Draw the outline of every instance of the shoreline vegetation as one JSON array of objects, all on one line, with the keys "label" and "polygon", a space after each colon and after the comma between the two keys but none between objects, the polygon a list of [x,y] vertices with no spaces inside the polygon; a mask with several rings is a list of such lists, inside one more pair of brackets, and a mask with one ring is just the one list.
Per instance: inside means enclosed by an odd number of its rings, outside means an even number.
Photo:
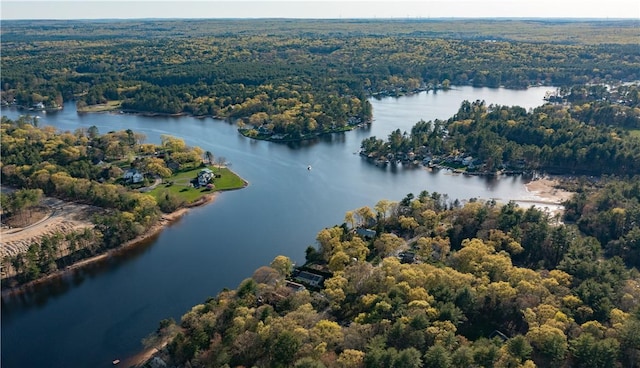
[{"label": "shoreline vegetation", "polygon": [[[530,193],[568,207],[564,214],[552,217],[537,208],[520,208],[512,202],[497,206],[491,201],[470,201],[450,208],[437,193],[422,192],[416,197],[412,194],[394,204],[382,199],[373,210],[367,207],[347,212],[344,224],[319,231],[316,246],[307,247],[304,265],[296,268],[288,257],[279,255],[239,283],[235,290],[227,289],[186,311],[179,322],[162,320],[157,330],[144,339],[145,349],[125,360],[128,366],[220,366],[377,367],[389,362],[412,362],[411,366],[439,366],[457,359],[461,366],[497,366],[506,361],[518,366],[587,365],[597,353],[603,367],[612,363],[632,367],[638,356],[638,299],[638,250],[626,248],[624,244],[638,241],[638,227],[622,235],[609,233],[609,213],[626,216],[640,190],[638,178],[606,181],[596,190],[582,178],[543,176],[525,184]],[[599,210],[593,205],[613,195],[619,196]],[[562,189],[576,184],[580,194],[565,200],[571,193]]]},{"label": "shoreline vegetation", "polygon": [[[565,177],[547,176],[544,176],[533,179],[524,185],[530,196],[523,198],[508,199],[517,203],[526,203],[539,208],[548,205],[556,205],[560,206],[571,197],[574,193],[561,188],[562,182],[572,179]],[[131,367],[142,367],[149,363],[153,358],[158,356],[171,340],[166,336],[157,343],[146,347],[135,354],[124,359],[124,366]],[[560,213],[562,210],[553,212]]]},{"label": "shoreline vegetation", "polygon": [[[533,85],[560,87],[548,104],[530,113],[519,107],[484,106],[484,101],[466,102],[450,121],[419,122],[411,132],[392,131],[387,141],[373,137],[363,142],[363,156],[380,165],[404,163],[451,170],[453,176],[534,173],[585,175],[578,179],[543,176],[525,184],[528,194],[497,208],[493,200],[474,200],[454,205],[437,193],[410,194],[398,204],[382,200],[372,209],[366,206],[346,214],[344,224],[318,233],[318,248],[307,247],[306,260],[321,273],[301,276],[286,257],[279,256],[233,290],[226,290],[186,313],[174,341],[160,340],[127,363],[140,365],[164,347],[176,366],[208,361],[217,366],[300,366],[323,361],[329,366],[378,366],[412,362],[430,367],[455,359],[486,366],[496,363],[515,366],[587,365],[605,361],[631,367],[640,355],[638,310],[640,254],[639,179],[640,165],[637,69],[637,21],[458,20],[347,21],[217,20],[137,20],[123,22],[11,21],[3,35],[3,68],[0,103],[42,112],[74,99],[79,113],[127,113],[148,116],[209,116],[235,123],[243,137],[279,142],[294,142],[352,129],[371,120],[370,96],[401,96],[431,85],[520,88]],[[87,233],[98,246],[65,256],[67,239],[32,240],[28,253],[2,260],[21,277],[17,292],[143,244],[183,217],[193,207],[213,202],[222,186],[215,181],[225,160],[218,157],[216,174],[212,153],[186,146],[181,139],[163,136],[162,145],[140,144],[144,139],[130,130],[99,135],[96,127],[58,134],[34,131],[28,122],[8,123],[2,118],[2,181],[33,195],[1,202],[13,217],[26,209],[20,198],[34,204],[43,195],[94,205],[106,210],[92,219],[96,227]],[[587,192],[586,175],[597,175],[599,190]],[[550,217],[546,205],[562,206],[564,213]],[[140,192],[160,185],[163,178],[170,180],[148,195]],[[627,176],[607,181],[605,175]],[[577,195],[560,188],[576,188]],[[624,82],[613,91],[610,84]]]},{"label": "shoreline vegetation", "polygon": [[[147,231],[134,239],[128,241],[116,248],[108,250],[105,252],[79,261],[72,264],[63,269],[61,269],[37,279],[24,284],[2,290],[2,296],[16,295],[27,291],[31,288],[39,284],[46,283],[47,281],[59,278],[81,268],[109,258],[115,254],[132,248],[161,233],[166,228],[180,219],[193,207],[182,208],[171,213],[163,215],[160,220]],[[215,198],[215,193],[210,195],[209,199],[198,204],[197,206],[212,202]]]},{"label": "shoreline vegetation", "polygon": [[[60,270],[24,284],[9,288],[2,289],[2,296],[15,295],[27,291],[34,286],[66,275],[76,270],[91,264],[107,259],[117,253],[122,252],[134,247],[159,234],[186,215],[191,209],[209,204],[214,202],[219,192],[213,192],[203,196],[198,200],[173,212],[167,214],[163,214],[159,221],[149,228],[146,232],[116,248],[108,250],[105,252],[76,262]],[[523,203],[528,203],[535,206],[555,205],[562,206],[562,203],[570,198],[575,193],[560,189],[560,185],[563,178],[546,176],[541,178],[532,180],[524,185],[528,192],[531,193],[532,197],[522,198],[512,198],[508,200]],[[243,180],[245,188],[249,182]],[[232,189],[235,190],[242,188]]]},{"label": "shoreline vegetation", "polygon": [[[1,250],[2,264],[2,290],[20,290],[66,272],[103,259],[130,246],[143,242],[174,222],[191,208],[212,202],[219,191],[242,189],[249,183],[230,169],[226,159],[197,147],[188,147],[182,139],[166,135],[161,136],[161,144],[144,143],[145,136],[130,130],[100,134],[95,126],[70,132],[55,131],[47,127],[38,127],[35,119],[23,117],[13,121],[2,117],[1,133],[3,150],[1,203],[3,221]],[[21,139],[21,134],[30,135],[30,140]],[[40,147],[56,147],[51,150],[44,150]]]},{"label": "shoreline vegetation", "polygon": [[[637,131],[640,121],[640,117],[636,107],[638,82],[627,85],[623,84],[590,86],[575,86],[555,95],[548,92],[547,103],[528,111],[521,107],[488,104],[484,101],[463,101],[457,113],[446,120],[420,121],[404,132],[397,128],[384,138],[369,137],[361,141],[360,156],[377,166],[396,165],[421,165],[434,169],[447,169],[456,174],[488,176],[542,172],[563,175],[627,175],[639,172],[638,155],[638,139],[631,132]],[[587,87],[595,90],[585,97]],[[584,129],[585,121],[593,128]],[[596,88],[605,92],[598,94]]]},{"label": "shoreline vegetation", "polygon": [[16,295],[27,291],[34,286],[67,275],[72,272],[81,268],[107,259],[118,253],[126,251],[143,243],[149,239],[159,235],[167,228],[179,220],[194,208],[203,206],[214,202],[219,192],[224,191],[241,189],[247,186],[248,182],[242,178],[244,185],[239,188],[221,190],[205,194],[197,200],[182,207],[170,213],[163,214],[158,221],[142,234],[133,239],[127,241],[116,248],[110,249],[103,253],[101,253],[74,263],[52,273],[26,283],[7,288],[3,284],[2,296]]},{"label": "shoreline vegetation", "polygon": [[[636,79],[637,61],[609,66],[607,60],[624,60],[635,51],[635,22],[570,22],[474,21],[471,31],[469,21],[371,21],[354,23],[349,21],[311,22],[307,21],[255,20],[247,23],[227,20],[187,22],[164,21],[110,22],[108,27],[103,24],[53,21],[29,23],[11,22],[4,36],[2,87],[0,105],[19,105],[34,109],[58,107],[65,101],[76,100],[79,113],[117,110],[151,116],[170,116],[219,117],[273,136],[282,136],[288,141],[307,139],[317,133],[340,130],[358,120],[365,122],[373,117],[368,97],[401,96],[427,90],[438,90],[458,86],[522,89],[531,86],[571,86],[577,81],[607,83]],[[143,45],[130,35],[132,27],[150,41]],[[58,49],[68,47],[74,51],[61,55]],[[244,29],[241,33],[230,35],[228,29]],[[341,36],[326,38],[327,31]],[[238,48],[254,52],[238,54]],[[596,40],[606,40],[605,45],[597,45]],[[452,31],[463,26],[467,32]],[[92,54],[92,60],[78,56]],[[35,74],[48,77],[34,79]],[[72,39],[83,39],[79,45]],[[566,44],[558,40],[565,36]],[[190,55],[188,59],[175,55]],[[556,65],[552,60],[564,60]]]}]

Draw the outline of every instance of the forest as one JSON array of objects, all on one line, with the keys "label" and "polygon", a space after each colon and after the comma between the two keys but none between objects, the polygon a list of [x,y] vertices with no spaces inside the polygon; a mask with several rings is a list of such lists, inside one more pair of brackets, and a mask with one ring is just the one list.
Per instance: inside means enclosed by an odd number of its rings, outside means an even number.
[{"label": "forest", "polygon": [[[437,166],[464,168],[464,173],[493,174],[499,171],[509,172],[540,171],[559,174],[622,175],[640,175],[640,140],[637,134],[640,130],[640,90],[637,83],[608,89],[604,86],[574,86],[556,99],[567,103],[549,103],[529,111],[517,106],[506,106],[486,105],[484,101],[464,101],[456,114],[446,121],[420,121],[414,125],[409,133],[398,130],[391,132],[386,140],[370,137],[362,141],[360,154],[375,162],[400,161],[408,163],[409,159]],[[464,165],[460,165],[463,158],[468,158]]]},{"label": "forest", "polygon": [[[306,249],[306,265],[294,268],[289,258],[277,255],[270,265],[259,268],[234,290],[225,290],[184,314],[178,323],[166,319],[146,342],[170,339],[168,345],[157,357],[175,366],[210,367],[463,367],[637,367],[640,360],[640,198],[640,177],[623,179],[584,180],[574,184],[579,193],[566,203],[566,214],[550,214],[538,208],[471,199],[462,202],[449,200],[446,195],[424,191],[416,195],[410,193],[399,202],[380,200],[373,208],[363,207],[345,213],[345,223],[319,231],[316,245]],[[298,276],[301,269],[325,279],[320,286]]]},{"label": "forest", "polygon": [[[12,216],[19,216],[39,205],[43,195],[94,206],[99,209],[91,220],[94,227],[45,237],[41,241],[32,243],[27,252],[2,260],[2,267],[11,269],[16,274],[15,281],[21,283],[33,280],[67,266],[77,261],[117,247],[143,234],[159,221],[163,213],[169,213],[190,204],[169,188],[159,187],[156,196],[138,191],[139,187],[153,183],[156,178],[169,178],[174,174],[202,167],[206,161],[212,162],[213,154],[198,147],[187,146],[183,140],[170,136],[163,136],[160,145],[144,143],[144,135],[128,130],[101,134],[96,127],[80,128],[73,132],[61,132],[50,126],[39,127],[37,118],[24,116],[15,121],[2,117],[0,129],[1,180],[3,184],[18,189],[12,193],[1,193],[0,198],[3,220]],[[122,178],[127,170],[135,170],[144,174],[144,180],[134,185]],[[14,283],[3,280],[3,288]]]},{"label": "forest", "polygon": [[[584,175],[571,184],[574,197],[564,203],[564,214],[551,214],[535,207],[473,199],[452,201],[442,193],[410,193],[398,202],[381,199],[373,208],[365,206],[345,213],[344,223],[319,231],[315,244],[306,249],[306,264],[295,267],[287,256],[278,256],[240,283],[235,290],[225,290],[193,307],[178,321],[164,320],[145,341],[151,347],[168,342],[156,357],[176,367],[430,367],[638,367],[640,358],[640,197],[637,85],[624,89],[624,102],[612,101],[604,85],[626,85],[639,79],[638,21],[448,20],[357,21],[273,20],[111,21],[2,21],[0,96],[3,104],[26,109],[56,109],[73,100],[81,112],[105,104],[124,112],[210,116],[227,119],[247,131],[296,139],[372,120],[370,97],[395,96],[462,85],[515,88],[543,85],[560,88],[560,101],[532,110],[467,101],[448,121],[418,122],[410,132],[391,132],[387,141],[374,137],[362,143],[363,153],[376,157],[405,156],[476,158],[475,165],[490,173],[513,167]],[[78,249],[72,260],[112,248],[146,231],[161,215],[184,204],[169,192],[158,198],[132,190],[118,182],[126,168],[135,168],[160,178],[197,167],[207,154],[174,137],[164,137],[161,146],[144,144],[143,137],[131,131],[100,133],[95,128],[59,133],[26,117],[14,122],[3,117],[0,133],[1,182],[23,190],[0,198],[3,211],[18,213],[48,195],[102,207],[93,231],[42,240],[20,256],[3,260],[3,267],[14,267],[23,283],[65,266],[70,259],[56,259],[59,243],[68,242]]]},{"label": "forest", "polygon": [[409,20],[405,21],[199,20],[179,21],[150,21],[2,22],[2,52],[1,101],[28,109],[41,106],[46,109],[60,108],[64,101],[75,100],[80,110],[112,101],[112,108],[133,112],[216,116],[270,134],[296,139],[306,135],[341,130],[351,122],[368,122],[371,118],[370,96],[399,95],[451,85],[523,88],[533,85],[568,86],[583,83],[631,81],[638,78],[640,55],[637,46],[637,21],[475,21]]}]

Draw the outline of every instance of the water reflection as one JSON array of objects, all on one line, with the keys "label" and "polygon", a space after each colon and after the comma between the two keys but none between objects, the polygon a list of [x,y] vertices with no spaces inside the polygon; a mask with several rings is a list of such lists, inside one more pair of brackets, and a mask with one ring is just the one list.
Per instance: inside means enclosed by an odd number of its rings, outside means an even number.
[{"label": "water reflection", "polygon": [[93,261],[82,267],[65,270],[40,282],[26,285],[18,289],[2,292],[2,318],[10,318],[15,311],[25,312],[31,308],[37,308],[45,305],[48,301],[66,293],[72,287],[78,287],[87,280],[97,277],[116,266],[120,266],[132,261],[149,251],[160,235],[156,234],[123,249],[110,251],[106,257]]}]

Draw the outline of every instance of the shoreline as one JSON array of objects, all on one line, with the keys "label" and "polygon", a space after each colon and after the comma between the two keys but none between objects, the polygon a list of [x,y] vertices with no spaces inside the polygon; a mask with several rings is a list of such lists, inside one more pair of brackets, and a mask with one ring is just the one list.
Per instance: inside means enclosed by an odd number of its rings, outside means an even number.
[{"label": "shoreline", "polygon": [[2,297],[17,295],[27,291],[32,287],[39,284],[45,283],[50,280],[64,276],[71,272],[86,266],[106,259],[112,256],[114,253],[124,251],[141,243],[159,234],[165,229],[188,213],[192,208],[201,206],[213,202],[217,195],[217,191],[203,197],[198,201],[167,214],[163,214],[159,220],[146,231],[142,234],[124,243],[118,247],[97,255],[79,261],[45,276],[21,285],[3,290],[1,292]]},{"label": "shoreline", "polygon": [[131,356],[124,358],[121,363],[125,367],[140,367],[144,365],[156,356],[156,354],[166,347],[171,339],[164,339],[161,343],[152,347],[146,348]]},{"label": "shoreline", "polygon": [[519,201],[525,202],[560,205],[565,201],[571,198],[574,193],[559,188],[561,177],[546,176],[545,176],[532,180],[525,184],[525,190],[535,198],[527,198],[519,199]]},{"label": "shoreline", "polygon": [[560,189],[559,185],[563,177],[558,177],[545,175],[539,178],[532,180],[524,185],[526,190],[529,195],[518,199],[513,199],[514,202],[521,205],[532,206],[542,210],[551,216],[561,217],[565,209],[563,203],[571,198],[576,193]]}]

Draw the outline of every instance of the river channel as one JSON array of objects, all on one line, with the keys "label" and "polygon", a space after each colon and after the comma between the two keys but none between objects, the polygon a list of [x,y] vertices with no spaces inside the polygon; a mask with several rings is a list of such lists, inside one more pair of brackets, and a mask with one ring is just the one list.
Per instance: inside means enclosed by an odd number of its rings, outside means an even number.
[{"label": "river channel", "polygon": [[[447,194],[450,199],[493,198],[505,202],[511,199],[531,199],[524,186],[526,180],[521,177],[494,178],[455,176],[445,171],[430,172],[422,168],[378,167],[367,162],[357,154],[362,140],[370,136],[385,137],[394,129],[408,130],[419,120],[447,119],[455,113],[463,100],[485,100],[487,104],[518,105],[529,109],[542,104],[544,94],[551,87],[538,87],[522,90],[459,87],[448,91],[428,92],[397,98],[372,99],[374,120],[371,127],[320,138],[316,141],[297,144],[282,144],[251,140],[241,136],[232,124],[210,118],[178,117],[147,117],[124,114],[78,114],[73,103],[66,103],[64,110],[54,113],[38,113],[40,124],[68,130],[95,125],[102,134],[113,130],[131,129],[145,134],[147,142],[159,143],[161,135],[166,134],[183,138],[188,145],[195,145],[227,159],[234,171],[250,183],[246,189],[219,194],[213,203],[194,209],[158,235],[132,250],[37,287],[21,295],[2,298],[2,343],[1,364],[2,368],[25,367],[109,367],[113,359],[123,359],[142,349],[141,339],[157,328],[159,321],[165,318],[179,319],[182,314],[224,288],[234,288],[257,268],[268,263],[277,255],[285,255],[302,264],[306,247],[315,244],[315,236],[322,228],[342,223],[346,212],[366,205],[373,206],[379,199],[400,200],[409,193],[417,194],[423,190]],[[4,109],[1,114],[15,119],[22,113],[12,109]]]}]

